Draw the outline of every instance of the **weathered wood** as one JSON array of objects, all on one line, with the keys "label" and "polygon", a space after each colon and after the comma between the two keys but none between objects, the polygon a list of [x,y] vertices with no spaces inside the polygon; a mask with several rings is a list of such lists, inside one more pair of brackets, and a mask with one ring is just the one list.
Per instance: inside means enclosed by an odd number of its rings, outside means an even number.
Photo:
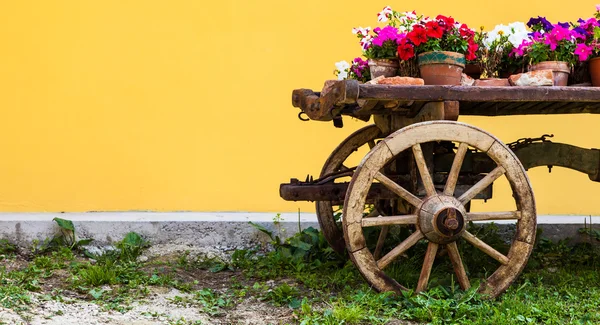
[{"label": "weathered wood", "polygon": [[[362,274],[369,273],[365,277],[373,287],[381,291],[390,289],[384,278],[377,278],[376,270],[380,271],[422,239],[430,241],[429,255],[423,265],[422,272],[417,289],[422,291],[427,285],[435,245],[450,244],[462,237],[475,246],[501,263],[494,278],[488,278],[486,286],[479,289],[496,295],[506,289],[504,285],[513,281],[518,275],[523,264],[527,261],[510,253],[521,247],[519,243],[532,244],[535,237],[535,204],[531,187],[525,171],[515,155],[507,146],[491,135],[477,128],[460,123],[445,121],[431,121],[408,126],[390,135],[370,151],[358,167],[348,188],[344,209],[344,233],[348,247],[355,247],[366,257],[360,260],[354,259],[355,264]],[[458,195],[455,190],[454,197],[442,194],[437,194],[422,201],[405,189],[397,190],[398,185],[380,172],[393,160],[408,153],[418,156],[418,149],[413,152],[412,148],[422,144],[432,142],[460,142],[477,149],[486,154],[497,167],[473,185],[467,194]],[[374,259],[367,246],[360,246],[364,241],[364,233],[358,230],[358,225],[369,225],[377,221],[363,219],[364,203],[370,187],[375,177],[418,206],[414,213],[418,216],[416,229],[414,233],[372,265]],[[503,173],[508,178],[519,214],[511,212],[483,213],[469,215],[465,207],[477,192],[486,188]],[[495,249],[466,231],[463,225],[470,219],[505,219],[516,217],[516,234],[507,257]],[[468,279],[458,263],[460,255],[451,251],[453,264],[463,286],[467,287]],[[403,290],[399,283],[392,291]],[[385,217],[389,221],[396,218]],[[505,269],[516,272],[504,272]],[[455,198],[460,195],[461,201]]]},{"label": "weathered wood", "polygon": [[[316,201],[316,212],[321,230],[325,238],[333,249],[339,254],[343,254],[345,250],[345,244],[342,230],[338,225],[334,217],[334,207],[332,202],[343,202],[346,194],[347,186],[343,186],[336,191],[334,188],[331,192],[324,191],[327,193],[338,194],[333,198],[327,198],[324,200],[318,197],[304,197],[302,193],[289,191],[289,196],[284,197],[284,191],[280,187],[280,195],[287,200],[291,197],[301,198],[303,200]],[[371,147],[375,140],[382,137],[381,130],[375,125],[369,125],[354,132],[335,148],[326,161],[320,173],[320,177],[342,170],[350,169],[344,165],[350,155],[357,150],[367,144]],[[323,192],[319,191],[317,193],[321,194]],[[386,191],[383,187],[381,190]]]},{"label": "weathered wood", "polygon": [[[425,102],[436,102],[449,101],[460,102],[460,114],[465,115],[495,116],[512,115],[551,114],[580,114],[585,113],[600,114],[600,89],[592,87],[480,87],[458,86],[399,86],[359,84],[352,80],[335,82],[330,91],[319,98],[318,93],[305,89],[298,89],[293,92],[293,105],[302,109],[311,119],[327,121],[340,112],[354,116],[362,116],[374,114],[392,114],[414,116],[418,113]],[[384,104],[391,102],[411,104],[405,108],[386,108]],[[356,101],[360,101],[362,108],[356,105]],[[354,107],[347,111],[345,107]]]},{"label": "weathered wood", "polygon": [[401,255],[418,242],[419,240],[423,238],[423,233],[419,230],[417,230],[408,237],[400,244],[393,249],[387,254],[377,261],[377,266],[381,269],[383,269],[393,262],[397,257]]},{"label": "weathered wood", "polygon": [[390,190],[412,205],[417,207],[423,202],[419,198],[414,195],[401,186],[396,183],[380,172],[376,172],[375,178],[384,185]]},{"label": "weathered wood", "polygon": [[417,220],[417,215],[403,215],[399,216],[391,216],[372,218],[362,218],[362,226],[365,227],[383,226],[394,225],[403,225],[416,224]]},{"label": "weathered wood", "polygon": [[426,251],[425,257],[418,282],[416,292],[421,292],[426,290],[433,265],[437,252],[439,245],[436,243],[430,242]]},{"label": "weathered wood", "polygon": [[502,166],[498,166],[498,167],[488,174],[481,180],[477,183],[470,189],[459,197],[459,202],[460,200],[463,204],[467,204],[470,201],[479,193],[492,184],[496,180],[504,174],[506,170]]},{"label": "weathered wood", "polygon": [[377,242],[375,250],[373,254],[375,260],[379,259],[381,256],[384,246],[385,241],[387,237],[387,235],[389,231],[389,226],[382,226],[380,232]]},{"label": "weathered wood", "polygon": [[[287,183],[280,184],[280,197],[287,201],[313,201],[317,202],[317,213],[319,218],[326,219],[327,211],[334,211],[333,206],[342,204],[332,204],[336,202],[343,202],[346,194],[349,183],[345,182],[343,183],[330,183],[318,185]],[[398,199],[398,195],[383,184],[374,183],[369,190],[365,202],[369,204],[373,204],[378,200]],[[479,193],[472,199],[479,200],[484,200],[492,198],[492,186]],[[406,189],[411,184],[408,175],[394,177],[397,179],[401,178],[399,183],[397,180],[391,182],[397,182],[398,186]],[[473,186],[465,184],[456,186],[455,194],[460,196]],[[443,191],[443,185],[435,185],[437,191]],[[320,206],[325,206],[327,209],[321,211]],[[425,196],[425,193],[419,193],[419,195]],[[330,217],[333,218],[333,212]],[[408,180],[404,181],[405,177]]]},{"label": "weathered wood", "polygon": [[509,261],[508,257],[505,256],[481,240],[466,230],[463,234],[463,238],[480,250],[504,265],[508,265]]},{"label": "weathered wood", "polygon": [[444,194],[450,196],[454,195],[455,190],[459,175],[468,146],[466,143],[461,143],[459,146],[453,161],[452,166],[449,173],[444,190]]},{"label": "weathered wood", "polygon": [[600,102],[600,90],[592,87],[480,87],[458,86],[402,86],[374,85],[362,84],[360,86],[358,99],[399,100],[426,101],[450,101],[483,102],[573,102],[574,100],[580,102]]},{"label": "weathered wood", "polygon": [[436,192],[434,184],[425,160],[423,152],[420,144],[416,144],[412,146],[413,153],[416,163],[418,169],[425,189],[428,196],[432,196],[436,194]]},{"label": "weathered wood", "polygon": [[350,253],[354,252],[365,247],[365,240],[361,224],[366,201],[366,196],[375,176],[386,162],[390,161],[394,157],[386,145],[378,145],[368,153],[356,170],[348,187],[344,202],[343,218],[344,236],[347,248]]},{"label": "weathered wood", "polygon": [[456,275],[461,289],[466,290],[470,289],[470,282],[466,273],[456,242],[451,243],[446,245],[447,250]]},{"label": "weathered wood", "polygon": [[517,220],[521,218],[521,214],[520,211],[509,211],[507,212],[485,212],[473,213],[471,212],[467,213],[467,220],[472,221],[479,221],[502,220]]},{"label": "weathered wood", "polygon": [[520,241],[514,240],[508,254],[509,259],[509,263],[498,268],[486,281],[482,282],[478,291],[483,294],[487,295],[491,298],[495,298],[505,291],[522,271],[526,265],[529,257],[533,249],[533,245]]},{"label": "weathered wood", "polygon": [[350,254],[351,259],[355,265],[363,265],[363,267],[359,268],[359,271],[368,283],[371,283],[375,289],[382,292],[389,291],[398,293],[402,290],[406,290],[406,288],[401,285],[382,271],[377,265],[371,254],[366,247]]}]

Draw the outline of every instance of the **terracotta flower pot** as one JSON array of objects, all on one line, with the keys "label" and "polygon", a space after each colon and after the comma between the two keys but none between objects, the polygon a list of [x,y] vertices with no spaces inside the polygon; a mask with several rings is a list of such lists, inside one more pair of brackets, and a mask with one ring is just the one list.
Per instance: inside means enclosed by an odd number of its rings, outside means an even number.
[{"label": "terracotta flower pot", "polygon": [[418,60],[421,76],[424,80],[426,85],[460,85],[461,83],[462,74],[466,61],[464,55],[456,52],[438,51],[433,52],[426,52],[418,55]]},{"label": "terracotta flower pot", "polygon": [[483,79],[475,80],[474,86],[510,86],[510,84],[507,78],[485,78]]},{"label": "terracotta flower pot", "polygon": [[571,71],[570,66],[567,62],[557,61],[545,61],[531,66],[529,70],[531,71],[542,70],[553,70],[553,78],[554,86],[568,86],[568,80],[570,72]]},{"label": "terracotta flower pot", "polygon": [[482,70],[480,66],[476,64],[466,64],[464,69],[463,72],[464,73],[470,77],[477,80],[478,79],[480,79],[482,72]]},{"label": "terracotta flower pot", "polygon": [[600,87],[600,57],[596,57],[589,60],[589,68],[591,80],[592,85],[595,87]]},{"label": "terracotta flower pot", "polygon": [[369,67],[372,80],[380,76],[389,77],[393,77],[397,75],[399,66],[399,63],[397,59],[370,59],[368,62]]}]

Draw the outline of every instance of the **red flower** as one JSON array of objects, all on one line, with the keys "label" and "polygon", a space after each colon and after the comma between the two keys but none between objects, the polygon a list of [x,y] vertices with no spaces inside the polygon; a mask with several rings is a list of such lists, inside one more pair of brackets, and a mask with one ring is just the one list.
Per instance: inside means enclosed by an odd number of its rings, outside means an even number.
[{"label": "red flower", "polygon": [[438,15],[436,18],[442,28],[447,31],[448,30],[452,29],[454,27],[455,21],[452,17],[447,17],[442,15]]},{"label": "red flower", "polygon": [[469,39],[468,50],[466,55],[466,59],[470,61],[472,61],[476,59],[477,58],[476,53],[479,47],[479,46],[477,43],[476,44],[472,38],[470,41]]},{"label": "red flower", "polygon": [[412,31],[407,34],[408,39],[416,46],[418,46],[423,43],[427,43],[427,33],[424,27],[420,26],[421,25],[417,25],[415,26],[414,26]]},{"label": "red flower", "polygon": [[474,32],[465,24],[462,24],[459,29],[460,33],[460,35],[464,38],[470,38],[474,36]]},{"label": "red flower", "polygon": [[403,41],[398,47],[397,52],[398,50],[398,55],[400,59],[406,61],[414,57],[415,55],[414,50],[414,46],[405,41]]},{"label": "red flower", "polygon": [[444,30],[437,21],[430,21],[426,23],[427,32],[427,36],[433,38],[440,38],[443,36]]}]

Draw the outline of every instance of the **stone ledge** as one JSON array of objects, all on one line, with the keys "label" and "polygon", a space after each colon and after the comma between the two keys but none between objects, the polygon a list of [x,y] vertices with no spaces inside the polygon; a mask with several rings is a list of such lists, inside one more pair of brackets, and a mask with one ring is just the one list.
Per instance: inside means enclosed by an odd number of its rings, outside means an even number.
[{"label": "stone ledge", "polygon": [[[34,240],[42,241],[53,236],[59,231],[52,219],[57,217],[74,221],[79,238],[94,238],[94,245],[106,245],[122,239],[126,233],[133,231],[139,233],[155,244],[173,244],[203,247],[213,247],[225,250],[253,247],[257,245],[266,245],[270,240],[247,222],[251,221],[286,237],[295,234],[299,226],[297,213],[282,213],[280,225],[275,225],[273,220],[277,213],[229,212],[92,212],[88,213],[0,213],[0,239],[5,239],[22,247],[29,247]],[[577,230],[584,227],[584,220],[589,224],[590,216],[538,216],[538,223],[543,232],[543,236],[554,240],[580,237]],[[301,213],[300,218],[300,228],[319,228],[315,213]],[[600,216],[591,216],[592,225],[600,224]],[[497,222],[501,225],[508,222]]]}]

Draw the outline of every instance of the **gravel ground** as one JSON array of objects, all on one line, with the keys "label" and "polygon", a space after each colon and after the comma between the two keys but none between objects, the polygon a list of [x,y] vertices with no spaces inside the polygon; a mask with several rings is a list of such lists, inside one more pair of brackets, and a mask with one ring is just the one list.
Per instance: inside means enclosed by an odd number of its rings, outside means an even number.
[{"label": "gravel ground", "polygon": [[[114,325],[190,325],[250,324],[257,325],[293,323],[293,311],[286,307],[278,307],[259,301],[252,297],[247,297],[227,309],[227,313],[216,317],[205,314],[197,305],[186,305],[172,301],[176,297],[193,298],[192,294],[187,294],[176,289],[149,285],[150,295],[130,305],[130,309],[124,313],[112,310],[103,310],[102,306],[80,296],[64,292],[64,301],[47,300],[48,295],[52,294],[50,288],[44,286],[40,293],[32,293],[28,311],[20,312],[0,307],[0,324],[31,325],[97,325],[101,324]],[[226,260],[230,259],[228,254],[217,248],[195,248],[184,245],[157,245],[149,248],[138,260],[171,260],[184,254],[190,259],[215,259]],[[213,273],[200,270],[196,272],[179,274],[184,281],[199,281],[198,286],[212,289],[216,291],[224,291],[229,285],[232,277],[239,274],[228,272]],[[8,270],[21,268],[27,264],[26,258],[19,257],[6,264]],[[54,275],[61,274],[61,270],[56,270]],[[63,281],[55,276],[54,281]]]}]

